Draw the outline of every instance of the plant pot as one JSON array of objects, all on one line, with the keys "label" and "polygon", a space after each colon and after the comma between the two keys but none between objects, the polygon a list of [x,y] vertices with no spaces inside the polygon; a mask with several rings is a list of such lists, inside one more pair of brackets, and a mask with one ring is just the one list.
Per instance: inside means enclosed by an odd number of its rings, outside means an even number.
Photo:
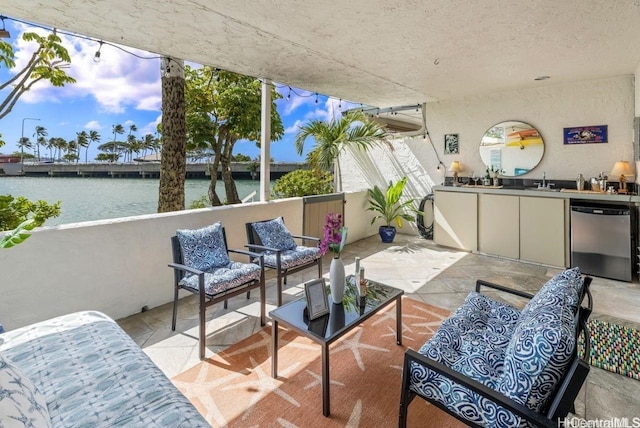
[{"label": "plant pot", "polygon": [[345,286],[345,273],[344,264],[341,258],[333,258],[330,265],[330,271],[329,282],[330,284],[331,298],[334,304],[341,304],[343,300],[344,296]]},{"label": "plant pot", "polygon": [[392,243],[395,237],[396,233],[396,228],[393,226],[380,226],[379,229],[379,234],[383,243]]}]

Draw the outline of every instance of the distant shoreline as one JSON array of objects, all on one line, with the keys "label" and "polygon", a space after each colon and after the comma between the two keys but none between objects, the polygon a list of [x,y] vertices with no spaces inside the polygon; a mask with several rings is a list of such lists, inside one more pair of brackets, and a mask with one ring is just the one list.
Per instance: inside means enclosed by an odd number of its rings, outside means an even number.
[{"label": "distant shoreline", "polygon": [[[160,163],[154,162],[147,162],[143,163],[84,163],[72,164],[50,163],[31,164],[27,163],[22,165],[22,173],[18,176],[35,177],[95,177],[124,178],[159,178],[160,172]],[[243,180],[259,180],[259,170],[254,172],[255,162],[231,162],[232,178]],[[271,163],[270,168],[270,179],[275,180],[292,171],[309,168],[306,163]],[[210,165],[206,163],[188,163],[186,170],[186,179],[210,179]],[[7,175],[2,176],[15,176],[15,174]]]}]

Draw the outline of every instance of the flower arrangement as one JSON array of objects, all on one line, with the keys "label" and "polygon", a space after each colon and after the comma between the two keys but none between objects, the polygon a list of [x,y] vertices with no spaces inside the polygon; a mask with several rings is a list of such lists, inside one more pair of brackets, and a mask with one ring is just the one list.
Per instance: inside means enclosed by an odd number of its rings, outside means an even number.
[{"label": "flower arrangement", "polygon": [[333,252],[333,258],[339,258],[347,239],[347,227],[342,225],[342,215],[335,213],[327,213],[325,220],[325,224],[323,228],[324,235],[320,243],[320,251],[322,255],[326,254],[329,250]]}]

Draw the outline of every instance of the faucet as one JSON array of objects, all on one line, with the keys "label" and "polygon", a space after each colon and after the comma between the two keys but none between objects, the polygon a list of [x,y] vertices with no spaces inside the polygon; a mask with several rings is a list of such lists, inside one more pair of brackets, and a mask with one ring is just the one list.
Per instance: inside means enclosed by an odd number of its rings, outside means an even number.
[{"label": "faucet", "polygon": [[538,186],[537,188],[543,190],[541,189],[547,190],[551,190],[551,187],[555,185],[554,184],[546,180],[546,172],[543,172],[542,183],[535,183],[533,184]]}]

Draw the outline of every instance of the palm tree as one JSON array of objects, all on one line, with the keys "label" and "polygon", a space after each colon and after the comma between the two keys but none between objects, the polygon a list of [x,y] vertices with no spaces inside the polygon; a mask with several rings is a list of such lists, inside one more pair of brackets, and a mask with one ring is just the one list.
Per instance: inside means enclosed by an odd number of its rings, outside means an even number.
[{"label": "palm tree", "polygon": [[97,131],[93,130],[92,129],[89,133],[88,138],[89,142],[86,149],[85,156],[85,163],[87,163],[87,159],[88,149],[90,143],[99,143],[101,139],[100,135]]},{"label": "palm tree", "polygon": [[114,133],[113,145],[113,149],[112,156],[113,154],[113,159],[117,160],[116,155],[116,149],[118,148],[117,139],[117,135],[120,134],[124,134],[125,131],[123,126],[120,124],[115,124],[117,125],[112,125],[113,135]]},{"label": "palm tree", "polygon": [[45,138],[48,134],[48,133],[45,127],[41,126],[36,126],[35,128],[35,132],[32,136],[36,137],[36,141],[35,148],[37,152],[36,156],[39,162],[40,157],[39,148],[41,144],[44,148],[45,147],[47,143]]},{"label": "palm tree", "polygon": [[332,119],[328,122],[313,120],[302,126],[298,132],[295,141],[295,146],[299,155],[303,153],[305,140],[309,137],[314,137],[317,146],[307,155],[307,160],[313,168],[328,170],[334,165],[334,191],[341,191],[342,184],[340,170],[339,155],[348,147],[354,147],[364,151],[386,140],[388,134],[384,126],[370,120],[362,111],[353,110],[348,112],[338,120]]},{"label": "palm tree", "polygon": [[79,159],[80,151],[79,147],[85,148],[85,164],[86,162],[89,142],[88,133],[84,130],[76,133],[77,137],[78,155],[76,159],[76,163]]}]

